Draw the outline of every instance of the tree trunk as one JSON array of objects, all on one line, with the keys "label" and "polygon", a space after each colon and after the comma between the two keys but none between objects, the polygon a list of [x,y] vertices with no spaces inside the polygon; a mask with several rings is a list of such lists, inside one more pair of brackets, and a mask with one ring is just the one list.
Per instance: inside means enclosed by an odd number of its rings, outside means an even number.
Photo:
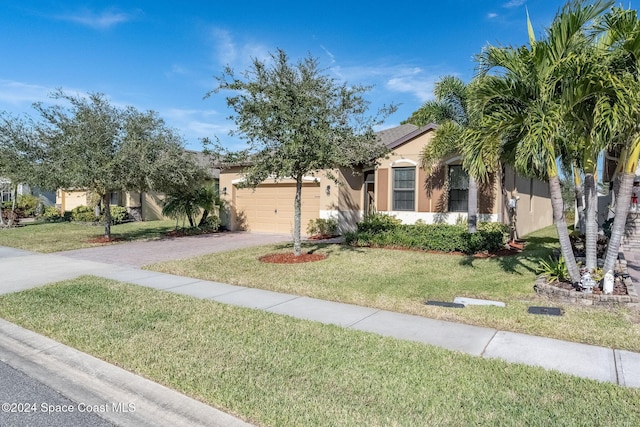
[{"label": "tree trunk", "polygon": [[102,196],[102,201],[103,199],[104,219],[105,231],[104,235],[106,239],[110,239],[111,233],[111,221],[112,223],[110,208],[110,193],[108,192]]},{"label": "tree trunk", "polygon": [[597,192],[594,174],[590,172],[585,173],[584,183],[586,200],[585,226],[585,236],[586,268],[592,271],[597,268],[597,242],[598,234],[597,211]]},{"label": "tree trunk", "polygon": [[17,195],[17,183],[16,185],[12,191],[12,202],[10,214],[8,220],[8,227],[12,227],[14,225],[15,215],[15,211]]},{"label": "tree trunk", "polygon": [[468,233],[475,233],[477,230],[477,223],[478,201],[478,184],[476,180],[471,176],[469,176],[468,203]]},{"label": "tree trunk", "polygon": [[202,227],[204,224],[209,215],[209,211],[206,209],[204,209],[202,215],[202,216],[198,224],[198,227]]},{"label": "tree trunk", "polygon": [[0,190],[0,226],[4,226],[6,225],[4,221],[3,214],[3,199],[4,191],[2,190]]},{"label": "tree trunk", "polygon": [[615,215],[611,231],[611,236],[608,245],[603,270],[604,271],[614,270],[615,264],[619,254],[619,250],[626,227],[627,216],[629,211],[633,182],[635,177],[635,173],[625,173],[620,176],[620,185],[616,199],[615,211]]},{"label": "tree trunk", "polygon": [[554,222],[556,226],[562,253],[564,257],[572,283],[579,282],[581,278],[579,270],[576,262],[571,243],[564,214],[564,206],[560,184],[559,176],[554,176],[549,178],[549,184]]},{"label": "tree trunk", "polygon": [[301,203],[302,181],[302,175],[298,175],[296,178],[296,190],[294,204],[294,225],[293,236],[294,256],[300,256],[302,252],[301,249]]},{"label": "tree trunk", "polygon": [[579,173],[574,166],[574,182],[575,206],[577,214],[577,223],[575,224],[577,228],[582,234],[586,234],[585,216],[584,205],[584,196],[582,188],[582,184],[580,178]]}]

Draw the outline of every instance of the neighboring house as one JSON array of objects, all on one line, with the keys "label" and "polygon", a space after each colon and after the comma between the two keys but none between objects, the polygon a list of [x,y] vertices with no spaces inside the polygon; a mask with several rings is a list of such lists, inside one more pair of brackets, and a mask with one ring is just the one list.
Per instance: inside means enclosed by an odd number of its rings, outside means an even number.
[{"label": "neighboring house", "polygon": [[[121,206],[125,207],[132,218],[139,221],[147,221],[164,219],[162,212],[163,204],[165,197],[164,193],[154,192],[147,192],[119,191],[110,193],[110,205],[115,206]],[[79,206],[88,206],[92,204],[90,198],[92,194],[84,189],[58,189],[55,194],[55,205],[63,212],[68,212]],[[219,182],[220,170],[212,167],[210,158],[203,153],[187,150],[187,152],[193,154],[197,163],[210,171],[210,183],[216,191],[219,186]]]},{"label": "neighboring house", "polygon": [[[427,223],[448,223],[467,222],[468,177],[462,168],[460,156],[445,159],[443,168],[428,177],[420,165],[421,150],[433,137],[436,126],[432,124],[422,128],[406,124],[377,133],[381,142],[391,149],[392,153],[385,159],[380,159],[378,165],[350,170],[319,171],[305,178],[302,193],[302,231],[305,232],[308,222],[313,219],[334,217],[338,220],[342,231],[351,229],[367,213],[377,212],[390,214],[409,224],[421,220]],[[293,180],[266,180],[254,190],[241,188],[243,167],[237,166],[220,171],[221,196],[226,203],[227,211],[222,223],[232,230],[242,229],[261,232],[289,233],[293,230],[295,184]],[[489,185],[481,186],[479,197],[479,220],[510,223],[512,211],[516,213],[516,230],[520,236],[553,223],[548,185],[536,179],[519,177],[510,168],[505,168]],[[509,209],[510,199],[517,200],[515,209]],[[338,184],[328,177],[327,171],[338,178]]]},{"label": "neighboring house", "polygon": [[[31,188],[26,184],[18,184],[17,189],[17,195],[33,195],[38,197],[44,206],[52,206],[55,202],[55,193],[53,192],[42,191],[36,188]],[[13,195],[10,180],[4,178],[0,178],[0,202],[7,202],[12,200]]]}]

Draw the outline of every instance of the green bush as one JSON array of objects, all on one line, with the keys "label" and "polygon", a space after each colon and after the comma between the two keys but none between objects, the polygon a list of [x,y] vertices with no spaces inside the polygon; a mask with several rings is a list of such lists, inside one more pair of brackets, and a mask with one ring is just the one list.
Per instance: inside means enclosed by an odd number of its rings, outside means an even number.
[{"label": "green bush", "polygon": [[31,217],[35,216],[37,208],[41,204],[40,200],[37,196],[25,194],[26,195],[19,195],[16,200],[16,208],[21,210],[23,216],[27,217]]},{"label": "green bush", "polygon": [[71,210],[71,220],[79,222],[97,222],[99,218],[95,214],[94,209],[86,206],[81,205],[76,207]]},{"label": "green bush", "polygon": [[560,257],[557,259],[550,258],[548,261],[541,261],[537,272],[542,275],[546,276],[549,282],[553,282],[558,281],[558,282],[567,281],[569,278],[569,274],[568,269],[565,262],[564,257]]},{"label": "green bush", "polygon": [[197,228],[215,231],[219,230],[220,226],[221,226],[221,222],[220,218],[214,215],[209,215],[205,220],[203,224]]},{"label": "green bush", "polygon": [[59,222],[65,220],[65,216],[61,213],[59,209],[54,206],[48,206],[46,207],[45,207],[41,215],[44,220],[48,222]]},{"label": "green bush", "polygon": [[319,218],[310,220],[307,227],[307,234],[312,236],[315,235],[332,236],[337,234],[338,230],[338,223],[336,219],[331,217],[327,219]]},{"label": "green bush", "polygon": [[357,232],[368,232],[377,233],[386,231],[394,229],[400,225],[401,225],[401,221],[393,216],[387,214],[376,213],[365,216],[363,220],[357,224]]},{"label": "green bush", "polygon": [[472,234],[468,233],[466,226],[439,224],[415,224],[413,225],[396,225],[392,228],[378,232],[370,231],[360,231],[360,226],[356,232],[345,234],[345,242],[350,245],[357,246],[391,247],[441,251],[446,252],[461,252],[469,254],[485,251],[491,252],[503,248],[506,240],[502,227],[494,226],[488,226],[486,231],[482,226],[477,232]]},{"label": "green bush", "polygon": [[[111,223],[114,225],[121,224],[130,219],[128,212],[126,208],[121,206],[114,205],[110,207],[111,219]],[[100,222],[104,222],[104,212],[100,218]]]}]

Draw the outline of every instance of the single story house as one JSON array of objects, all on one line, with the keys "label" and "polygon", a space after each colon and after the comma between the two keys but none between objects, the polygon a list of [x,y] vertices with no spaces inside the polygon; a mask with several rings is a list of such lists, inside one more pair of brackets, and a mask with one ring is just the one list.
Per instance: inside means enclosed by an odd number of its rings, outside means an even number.
[{"label": "single story house", "polygon": [[[158,192],[117,191],[110,193],[110,205],[115,206],[121,206],[125,207],[132,218],[139,221],[143,220],[147,221],[165,219],[162,213],[163,203],[165,198],[165,194]],[[84,189],[57,189],[55,196],[55,205],[63,212],[68,212],[79,206],[89,206],[96,203],[91,198],[91,193]],[[196,162],[210,172],[210,179],[209,184],[213,186],[214,191],[218,191],[218,185],[220,170],[216,168],[212,167],[212,161],[208,156],[201,152],[185,150],[188,154],[192,155]]]},{"label": "single story house", "polygon": [[[376,165],[352,169],[337,169],[329,172],[339,179],[337,183],[328,177],[327,171],[317,171],[304,178],[301,201],[303,234],[309,221],[318,218],[337,218],[342,231],[353,229],[356,223],[367,213],[377,212],[392,215],[409,224],[421,220],[426,223],[448,223],[467,222],[468,176],[462,168],[459,155],[444,160],[444,167],[428,176],[420,165],[420,155],[423,148],[433,137],[436,125],[430,125],[420,128],[409,123],[400,126],[378,132],[379,140],[393,151]],[[242,188],[243,166],[235,166],[220,171],[220,191],[226,207],[222,215],[223,224],[231,230],[246,230],[258,232],[291,233],[293,228],[295,184],[294,180],[266,180],[255,189]],[[519,237],[553,223],[548,185],[541,181],[516,175],[511,168],[505,167],[490,184],[479,186],[479,220],[508,223],[516,219],[515,226]]]}]

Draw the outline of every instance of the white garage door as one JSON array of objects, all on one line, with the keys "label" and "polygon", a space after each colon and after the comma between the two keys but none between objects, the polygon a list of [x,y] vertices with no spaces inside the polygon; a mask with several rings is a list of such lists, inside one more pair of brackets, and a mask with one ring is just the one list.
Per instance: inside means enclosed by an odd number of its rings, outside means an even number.
[{"label": "white garage door", "polygon": [[[288,234],[293,231],[294,215],[295,184],[265,184],[261,185],[254,190],[250,189],[235,189],[235,203],[238,222],[245,230],[260,232],[284,233]],[[308,222],[319,217],[320,201],[319,184],[315,183],[303,184],[301,203],[301,232],[305,235]]]}]

